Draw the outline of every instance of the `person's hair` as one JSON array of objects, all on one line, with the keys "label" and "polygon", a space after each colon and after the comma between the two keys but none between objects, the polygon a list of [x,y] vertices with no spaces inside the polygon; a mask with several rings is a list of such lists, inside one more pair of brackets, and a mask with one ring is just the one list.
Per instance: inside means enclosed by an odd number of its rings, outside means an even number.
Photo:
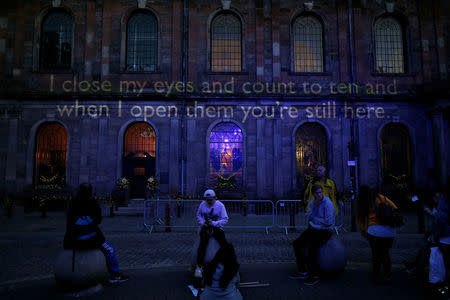
[{"label": "person's hair", "polygon": [[76,195],[72,200],[72,202],[69,210],[70,210],[76,215],[82,212],[87,210],[89,206],[90,207],[98,206],[97,202],[95,200],[92,196],[92,191],[93,189],[91,184],[87,183],[81,183],[80,186]]},{"label": "person's hair", "polygon": [[222,289],[226,289],[230,282],[237,273],[239,269],[239,266],[234,248],[232,244],[227,243],[220,248],[212,261],[205,265],[204,276],[205,284],[211,286],[212,284],[213,276],[216,271],[217,267],[219,263],[223,265],[224,269],[221,277],[219,280],[219,285]]},{"label": "person's hair", "polygon": [[359,193],[357,199],[357,214],[359,218],[363,218],[363,219],[367,218],[371,210],[375,209],[375,200],[378,193],[375,189],[371,189],[368,185],[361,185],[359,189]]},{"label": "person's hair", "polygon": [[313,185],[311,189],[311,192],[314,193],[319,189],[321,189],[323,188],[319,185]]}]

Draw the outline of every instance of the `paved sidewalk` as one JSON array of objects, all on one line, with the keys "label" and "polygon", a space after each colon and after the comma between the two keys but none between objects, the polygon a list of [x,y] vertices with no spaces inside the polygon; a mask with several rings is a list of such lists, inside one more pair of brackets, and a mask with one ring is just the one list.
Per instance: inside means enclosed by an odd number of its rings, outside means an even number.
[{"label": "paved sidewalk", "polygon": [[[43,219],[37,214],[21,216],[11,219],[0,216],[0,265],[2,266],[0,274],[0,286],[33,279],[51,277],[53,273],[55,256],[61,251],[65,227],[65,216],[61,213],[50,213],[48,218]],[[101,226],[107,239],[115,246],[120,265],[123,270],[151,269],[156,267],[171,266],[182,266],[186,268],[191,264],[193,247],[197,235],[195,231],[173,232],[156,232],[149,234],[142,225],[142,219],[137,217],[105,217]],[[294,255],[291,244],[300,232],[290,233],[287,237],[282,230],[272,232],[267,235],[263,230],[241,233],[237,230],[226,230],[227,239],[235,246],[239,260],[242,264],[259,263],[294,263]],[[415,234],[399,234],[395,241],[392,251],[392,260],[394,265],[400,266],[403,260],[412,259],[423,242],[423,236]],[[367,265],[370,261],[370,249],[366,240],[361,237],[359,233],[343,233],[341,237],[347,249],[349,262],[358,264],[363,263]]]}]

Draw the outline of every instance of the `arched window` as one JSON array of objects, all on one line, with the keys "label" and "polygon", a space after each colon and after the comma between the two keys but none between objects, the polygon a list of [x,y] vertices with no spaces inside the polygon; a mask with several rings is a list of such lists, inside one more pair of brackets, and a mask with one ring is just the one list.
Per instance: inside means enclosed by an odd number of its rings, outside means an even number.
[{"label": "arched window", "polygon": [[73,43],[73,24],[71,16],[67,12],[60,10],[50,11],[43,20],[42,25],[40,56],[40,65],[42,69],[71,69],[71,62]]},{"label": "arched window", "polygon": [[293,40],[294,72],[324,72],[324,56],[323,27],[321,21],[316,17],[308,15],[296,17],[293,26]]},{"label": "arched window", "polygon": [[296,133],[296,150],[297,182],[301,185],[310,180],[315,174],[318,166],[323,166],[327,168],[327,134],[323,126],[317,123],[306,123],[299,127]]},{"label": "arched window", "polygon": [[237,72],[242,70],[242,27],[239,19],[234,13],[221,13],[212,20],[211,29],[211,70],[217,72]]},{"label": "arched window", "polygon": [[400,123],[389,123],[382,129],[380,138],[381,156],[381,164],[383,181],[386,182],[386,179],[388,182],[397,181],[408,182],[410,178],[411,172],[410,136],[407,127]]},{"label": "arched window", "polygon": [[209,146],[210,152],[210,173],[213,180],[220,176],[227,179],[233,176],[238,182],[242,180],[243,154],[243,134],[240,128],[236,124],[229,122],[223,122],[214,127],[210,134]]},{"label": "arched window", "polygon": [[60,124],[56,122],[48,122],[41,125],[36,136],[35,159],[35,179],[34,181],[36,185],[45,184],[55,184],[60,185],[65,183],[67,155],[67,147],[68,135],[66,129]]},{"label": "arched window", "polygon": [[139,11],[131,16],[127,24],[127,48],[126,71],[156,71],[157,67],[158,51],[158,23],[156,18],[152,13]]},{"label": "arched window", "polygon": [[376,72],[383,73],[405,73],[404,43],[402,25],[393,17],[382,17],[377,20],[374,27],[375,33]]},{"label": "arched window", "polygon": [[135,157],[146,157],[148,156],[155,157],[155,153],[156,137],[154,129],[148,123],[142,122],[137,122],[128,127],[125,134],[124,143],[124,149],[123,154],[125,158],[131,155]]}]

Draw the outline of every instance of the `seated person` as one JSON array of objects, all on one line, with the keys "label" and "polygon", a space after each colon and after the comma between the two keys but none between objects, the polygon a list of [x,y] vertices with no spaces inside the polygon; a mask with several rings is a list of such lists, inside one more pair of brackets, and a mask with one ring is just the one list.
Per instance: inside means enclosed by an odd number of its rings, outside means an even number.
[{"label": "seated person", "polygon": [[[297,263],[298,271],[289,277],[293,279],[306,279],[304,283],[308,285],[313,285],[319,282],[318,250],[331,238],[335,220],[335,209],[331,200],[327,197],[323,195],[321,186],[317,185],[313,185],[312,190],[314,198],[309,204],[309,209],[306,215],[309,223],[308,228],[294,241],[293,245]],[[308,256],[304,253],[308,247]]]},{"label": "seated person", "polygon": [[92,196],[92,186],[87,183],[82,183],[76,196],[73,200],[67,214],[67,219],[66,232],[64,238],[64,249],[93,249],[97,248],[102,251],[105,256],[108,270],[110,274],[109,283],[117,283],[126,281],[130,278],[120,272],[118,263],[113,246],[105,240],[104,236],[98,226],[102,219],[101,210],[98,204]]},{"label": "seated person", "polygon": [[211,262],[207,263],[204,269],[204,275],[205,289],[200,298],[201,300],[218,299],[241,300],[243,299],[237,287],[239,283],[239,266],[234,248],[231,244],[226,244],[220,248]]},{"label": "seated person", "polygon": [[197,221],[201,227],[200,234],[200,243],[197,252],[197,265],[202,268],[208,242],[210,237],[214,237],[221,247],[227,243],[222,227],[228,222],[228,216],[225,207],[221,202],[216,200],[216,196],[214,191],[209,189],[204,194],[205,200],[200,205],[197,211]]}]

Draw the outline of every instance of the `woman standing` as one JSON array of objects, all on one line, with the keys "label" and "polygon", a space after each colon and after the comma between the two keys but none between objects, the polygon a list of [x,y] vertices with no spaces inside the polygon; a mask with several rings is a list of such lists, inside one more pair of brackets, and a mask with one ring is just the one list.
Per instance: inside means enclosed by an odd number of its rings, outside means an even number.
[{"label": "woman standing", "polygon": [[[378,283],[390,282],[391,278],[391,261],[389,252],[392,247],[393,242],[396,232],[393,227],[383,223],[379,212],[381,204],[393,209],[397,209],[396,205],[386,197],[371,189],[366,185],[360,186],[360,191],[358,199],[358,222],[361,234],[368,239],[371,247],[374,280]],[[381,266],[384,266],[384,276],[381,276]]]}]

